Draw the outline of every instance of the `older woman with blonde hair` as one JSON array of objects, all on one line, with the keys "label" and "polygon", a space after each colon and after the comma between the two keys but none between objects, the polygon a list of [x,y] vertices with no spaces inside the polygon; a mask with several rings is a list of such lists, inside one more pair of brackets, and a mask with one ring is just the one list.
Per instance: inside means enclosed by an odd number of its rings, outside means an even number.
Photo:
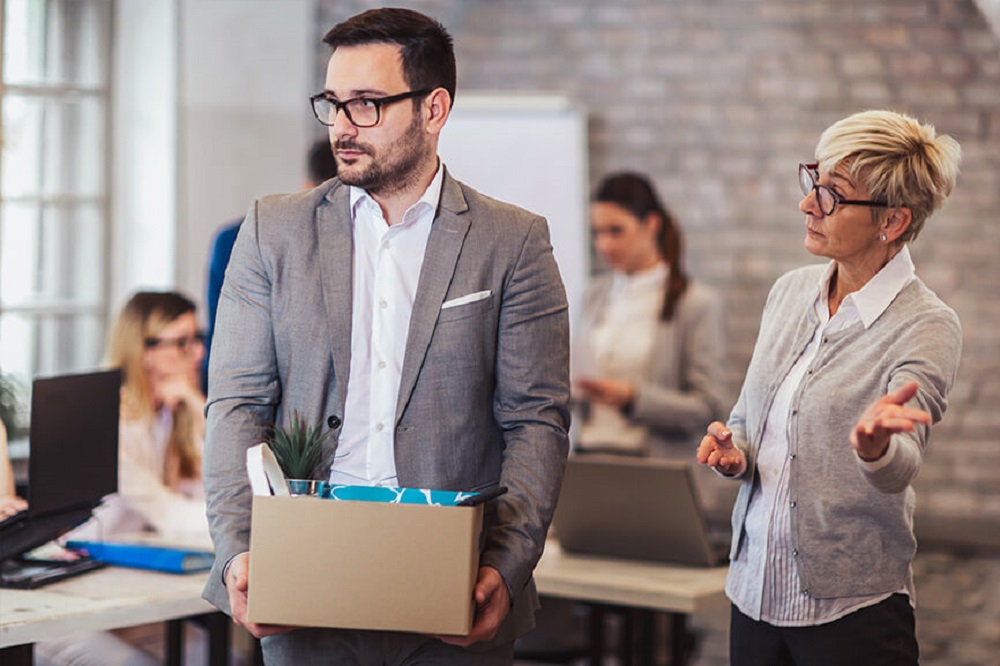
[{"label": "older woman with blonde hair", "polygon": [[957,315],[917,278],[907,245],[917,237],[929,216],[944,203],[955,185],[960,157],[958,142],[909,116],[889,111],[868,111],[847,117],[828,128],[818,142],[815,163],[799,165],[806,250],[830,262],[791,271],[775,282],[764,308],[760,333],[738,402],[726,424],[712,423],[697,452],[698,461],[742,482],[732,518],[734,532],[726,591],[732,602],[730,651],[732,665],[918,664],[911,562],[916,549],[913,527],[914,492],[911,484],[920,469],[932,425],[942,418],[959,363],[962,337]]}]

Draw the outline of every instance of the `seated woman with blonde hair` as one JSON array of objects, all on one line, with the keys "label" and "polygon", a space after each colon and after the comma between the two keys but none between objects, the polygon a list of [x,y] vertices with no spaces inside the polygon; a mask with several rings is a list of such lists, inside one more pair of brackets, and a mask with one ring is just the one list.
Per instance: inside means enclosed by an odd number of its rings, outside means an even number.
[{"label": "seated woman with blonde hair", "polygon": [[175,292],[139,292],[128,301],[112,328],[107,356],[109,364],[122,368],[123,380],[119,442],[119,489],[117,506],[99,517],[105,534],[151,530],[164,536],[207,537],[207,523],[201,474],[205,398],[199,387],[200,365],[205,353],[202,335],[198,329],[194,302]]},{"label": "seated woman with blonde hair", "polygon": [[[201,471],[205,399],[199,388],[199,374],[204,352],[203,339],[197,325],[194,302],[175,292],[138,292],[127,302],[111,329],[107,353],[108,364],[122,368],[123,376],[119,432],[119,490],[94,512],[94,517],[68,538],[100,540],[147,531],[183,544],[210,546]],[[73,635],[35,645],[39,664],[58,666],[120,665],[141,666],[162,663],[164,625],[156,624],[97,634]],[[203,647],[203,640],[185,640],[189,652]]]}]

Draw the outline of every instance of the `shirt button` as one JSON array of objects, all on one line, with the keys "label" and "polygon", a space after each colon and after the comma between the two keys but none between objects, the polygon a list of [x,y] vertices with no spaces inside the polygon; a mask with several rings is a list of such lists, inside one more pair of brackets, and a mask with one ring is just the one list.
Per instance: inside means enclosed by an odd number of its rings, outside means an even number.
[{"label": "shirt button", "polygon": [[793,557],[797,558],[799,553],[797,549],[796,549],[792,551]]},{"label": "shirt button", "polygon": [[382,431],[384,429],[384,425],[382,423],[378,423],[376,426],[376,428],[378,431]]},{"label": "shirt button", "polygon": [[791,501],[790,503],[790,507],[794,508],[796,507],[796,503],[795,501]]},{"label": "shirt button", "polygon": [[789,459],[794,461],[796,459],[797,455],[798,454],[793,453],[789,455]]},{"label": "shirt button", "polygon": [[388,305],[387,301],[383,299],[379,301],[379,304],[380,308],[384,309],[388,307]]},{"label": "shirt button", "polygon": [[383,369],[386,367],[386,362],[384,361],[379,361],[378,364],[378,368]]}]

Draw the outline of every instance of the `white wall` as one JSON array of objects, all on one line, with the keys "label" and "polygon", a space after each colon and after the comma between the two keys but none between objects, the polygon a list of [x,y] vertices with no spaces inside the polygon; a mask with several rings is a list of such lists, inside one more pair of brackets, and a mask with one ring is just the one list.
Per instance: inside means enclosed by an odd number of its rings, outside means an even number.
[{"label": "white wall", "polygon": [[177,192],[176,182],[177,130],[177,3],[160,0],[130,0],[115,4],[113,79],[114,95],[111,114],[113,166],[112,170],[111,207],[113,226],[111,253],[111,284],[110,303],[112,316],[132,290],[140,287],[168,288],[174,284]]},{"label": "white wall", "polygon": [[235,217],[242,217],[254,198],[271,193],[297,190],[305,175],[305,155],[315,131],[307,97],[315,86],[316,14],[313,0],[127,0],[116,4],[115,100],[113,118],[115,173],[112,208],[115,224],[111,304],[114,311],[135,288],[178,288],[203,305],[209,246],[217,228]]},{"label": "white wall", "polygon": [[305,153],[312,136],[308,98],[314,84],[314,58],[317,49],[313,0],[286,0],[266,3],[259,0],[180,0],[178,121],[179,137],[176,280],[179,287],[202,303],[204,298],[207,259],[210,242],[218,227],[237,216],[242,217],[254,198],[270,193],[295,191],[305,176]]}]

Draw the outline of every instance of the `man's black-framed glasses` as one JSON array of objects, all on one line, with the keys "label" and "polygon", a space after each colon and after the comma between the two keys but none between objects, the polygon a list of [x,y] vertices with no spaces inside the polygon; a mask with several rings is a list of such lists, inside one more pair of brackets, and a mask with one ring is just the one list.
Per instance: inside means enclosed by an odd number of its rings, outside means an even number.
[{"label": "man's black-framed glasses", "polygon": [[380,98],[353,98],[341,102],[335,99],[327,92],[318,93],[310,97],[312,108],[316,119],[325,126],[331,126],[335,124],[337,113],[342,110],[353,125],[360,128],[368,128],[377,125],[380,121],[382,107],[401,101],[426,95],[433,91],[433,88],[416,90]]},{"label": "man's black-framed glasses", "polygon": [[875,207],[887,207],[889,202],[866,200],[849,200],[844,198],[829,187],[818,184],[818,163],[800,164],[798,172],[800,188],[805,196],[814,191],[820,210],[824,216],[832,215],[838,205],[859,205]]}]

